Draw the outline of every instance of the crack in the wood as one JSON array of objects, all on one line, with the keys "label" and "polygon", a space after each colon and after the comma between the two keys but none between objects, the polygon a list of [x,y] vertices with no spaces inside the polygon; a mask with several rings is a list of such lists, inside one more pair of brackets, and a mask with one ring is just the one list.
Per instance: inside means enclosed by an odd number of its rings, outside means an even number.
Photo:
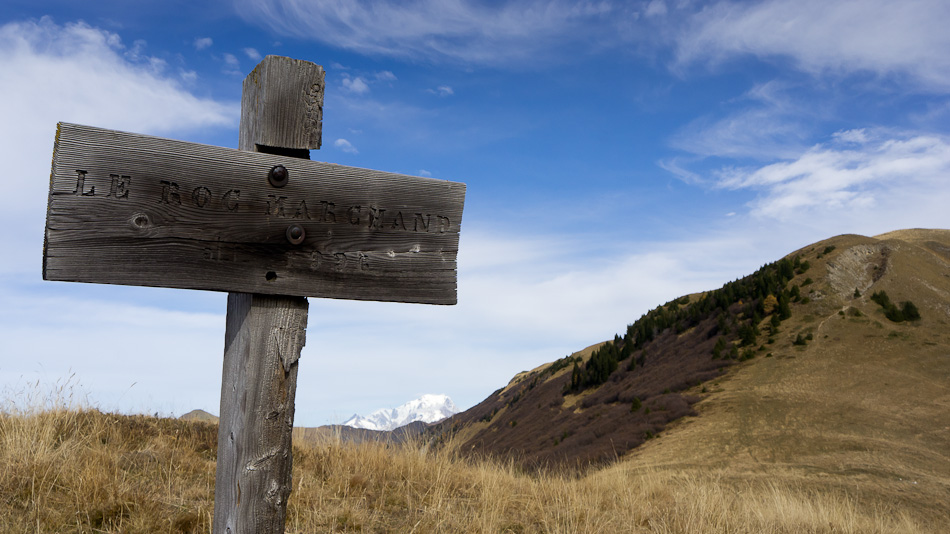
[{"label": "crack in the wood", "polygon": [[258,471],[262,466],[262,465],[274,458],[281,452],[281,447],[275,447],[257,459],[247,463],[245,466],[245,472]]}]

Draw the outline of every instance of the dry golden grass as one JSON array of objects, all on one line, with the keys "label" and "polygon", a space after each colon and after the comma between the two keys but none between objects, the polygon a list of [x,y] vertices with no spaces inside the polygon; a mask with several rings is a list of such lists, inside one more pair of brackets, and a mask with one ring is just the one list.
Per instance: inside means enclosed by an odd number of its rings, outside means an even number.
[{"label": "dry golden grass", "polygon": [[[883,503],[859,499],[839,487],[805,487],[776,476],[766,479],[728,477],[723,471],[684,468],[644,470],[629,462],[579,477],[553,473],[522,473],[510,463],[464,460],[450,447],[432,450],[422,443],[388,446],[379,443],[345,444],[332,437],[295,444],[294,489],[288,508],[287,532],[482,532],[486,533],[521,532],[598,533],[603,532],[711,533],[896,533],[939,532],[938,528]],[[18,409],[7,405],[0,417],[0,532],[210,532],[213,492],[215,426],[207,424],[149,417],[105,414],[95,410],[46,405],[39,409]]]},{"label": "dry golden grass", "polygon": [[216,427],[167,419],[106,414],[59,400],[18,407],[8,401],[0,413],[0,532],[203,532],[213,509],[214,455]]}]

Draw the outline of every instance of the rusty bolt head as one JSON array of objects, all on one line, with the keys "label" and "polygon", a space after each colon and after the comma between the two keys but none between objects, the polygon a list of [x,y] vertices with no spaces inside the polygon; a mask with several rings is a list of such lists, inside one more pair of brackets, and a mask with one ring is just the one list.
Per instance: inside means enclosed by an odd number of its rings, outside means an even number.
[{"label": "rusty bolt head", "polygon": [[275,187],[284,187],[287,183],[289,179],[289,173],[283,165],[276,165],[268,172],[268,180],[271,185]]},{"label": "rusty bolt head", "polygon": [[297,245],[301,244],[304,240],[306,235],[304,229],[300,226],[295,224],[288,227],[285,233],[287,239],[292,245]]}]

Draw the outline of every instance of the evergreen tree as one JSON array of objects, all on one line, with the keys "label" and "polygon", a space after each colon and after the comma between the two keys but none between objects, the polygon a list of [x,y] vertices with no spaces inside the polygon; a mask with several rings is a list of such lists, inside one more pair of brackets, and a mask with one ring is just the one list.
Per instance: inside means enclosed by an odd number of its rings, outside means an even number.
[{"label": "evergreen tree", "polygon": [[780,320],[785,320],[791,317],[792,313],[790,307],[789,296],[787,296],[783,293],[779,298],[779,303],[778,314]]},{"label": "evergreen tree", "polygon": [[901,312],[905,320],[911,321],[915,321],[921,318],[918,308],[910,301],[907,301],[902,304]]},{"label": "evergreen tree", "polygon": [[639,398],[638,397],[634,397],[631,406],[631,412],[636,412],[640,410],[642,406],[642,404]]},{"label": "evergreen tree", "polygon": [[725,349],[726,343],[724,337],[720,336],[717,340],[712,352],[712,358],[717,359],[721,358],[723,349]]},{"label": "evergreen tree", "polygon": [[739,354],[737,346],[733,344],[731,347],[730,351],[729,356],[730,359],[737,360],[739,356]]},{"label": "evergreen tree", "polygon": [[584,380],[582,372],[579,366],[577,361],[575,361],[573,367],[572,371],[571,386],[571,390],[576,391],[580,389],[582,385]]}]

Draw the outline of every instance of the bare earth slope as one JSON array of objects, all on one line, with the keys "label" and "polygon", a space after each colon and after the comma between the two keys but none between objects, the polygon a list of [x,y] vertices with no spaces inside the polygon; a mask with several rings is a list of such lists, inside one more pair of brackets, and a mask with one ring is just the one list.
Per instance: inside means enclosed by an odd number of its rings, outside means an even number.
[{"label": "bare earth slope", "polygon": [[[759,333],[744,352],[749,359],[711,359],[710,348],[719,335],[738,346],[735,331],[752,312],[733,307],[733,335],[708,334],[711,318],[704,319],[678,333],[672,327],[647,346],[647,369],[667,352],[692,355],[678,362],[685,374],[680,381],[666,373],[656,375],[665,394],[641,381],[647,374],[623,361],[605,383],[575,395],[568,393],[557,407],[554,394],[537,395],[545,384],[562,392],[571,379],[569,366],[543,376],[543,369],[517,376],[511,384],[454,421],[456,431],[471,450],[553,459],[559,445],[551,438],[551,426],[577,422],[576,433],[587,427],[607,437],[634,435],[649,417],[631,417],[630,398],[636,393],[652,407],[671,411],[677,397],[687,403],[680,413],[657,425],[655,434],[635,443],[610,442],[619,461],[609,470],[695,470],[718,473],[726,480],[780,480],[823,492],[838,489],[850,497],[882,503],[950,527],[946,510],[950,508],[950,230],[904,230],[873,237],[850,235],[834,237],[789,254],[809,264],[785,285],[799,295],[791,305],[791,316],[772,328],[768,315],[756,316]],[[871,295],[884,290],[895,305],[911,300],[922,316],[916,321],[892,322]],[[591,433],[589,445],[599,452],[581,456],[594,462],[602,458],[597,434]],[[571,428],[555,430],[570,441]],[[515,425],[505,416],[519,409]],[[522,391],[514,405],[512,391]],[[583,399],[600,397],[585,407]],[[591,347],[579,359],[590,358]],[[723,369],[710,377],[707,370]]]}]

